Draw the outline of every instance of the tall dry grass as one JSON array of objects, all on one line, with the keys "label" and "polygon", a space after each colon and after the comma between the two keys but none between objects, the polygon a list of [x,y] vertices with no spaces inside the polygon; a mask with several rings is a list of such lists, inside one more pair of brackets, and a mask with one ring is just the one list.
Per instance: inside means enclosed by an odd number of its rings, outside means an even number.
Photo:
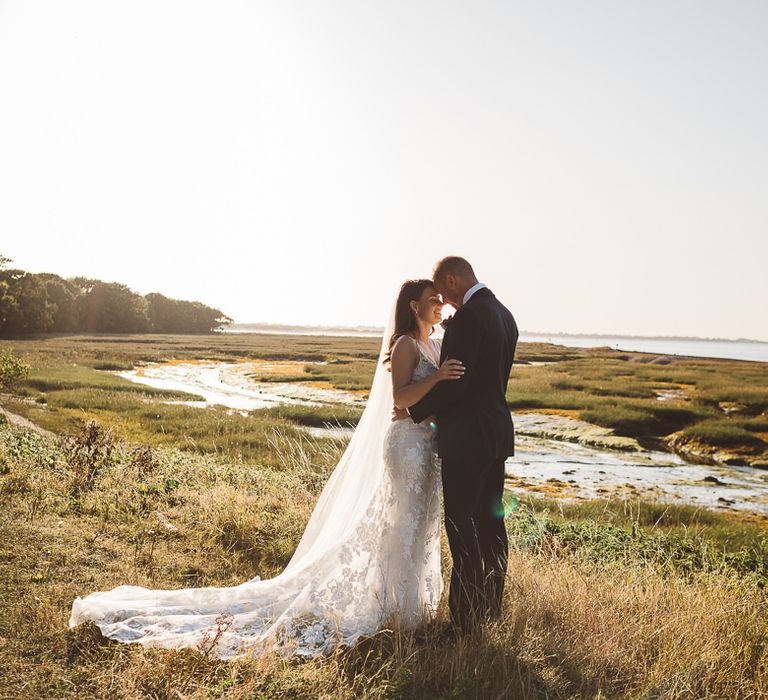
[{"label": "tall dry grass", "polygon": [[255,575],[273,575],[288,561],[341,444],[277,434],[271,436],[275,465],[268,467],[168,449],[138,450],[102,434],[89,445],[105,445],[86,488],[72,491],[83,465],[71,460],[72,446],[0,425],[0,698],[666,698],[768,698],[768,597],[760,568],[727,566],[714,557],[695,559],[669,557],[674,538],[657,547],[612,523],[566,521],[562,527],[551,527],[546,517],[523,505],[508,517],[513,542],[502,619],[477,634],[449,642],[442,634],[447,617],[444,604],[436,621],[413,633],[386,631],[325,658],[305,662],[267,656],[222,663],[194,651],[168,652],[104,642],[91,624],[69,631],[66,624],[74,596],[124,583],[166,587],[235,584]]}]

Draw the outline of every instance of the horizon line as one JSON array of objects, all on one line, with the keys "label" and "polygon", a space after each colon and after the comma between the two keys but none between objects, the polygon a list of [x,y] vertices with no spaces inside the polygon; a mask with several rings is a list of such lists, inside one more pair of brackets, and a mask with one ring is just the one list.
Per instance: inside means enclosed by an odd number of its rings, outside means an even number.
[{"label": "horizon line", "polygon": [[[649,335],[644,335],[620,333],[596,333],[574,332],[552,332],[520,330],[520,335],[584,338],[601,338],[660,340],[695,341],[768,344],[768,340],[741,337],[737,338],[711,337],[705,336]],[[385,327],[366,325],[318,324],[298,324],[271,322],[234,322],[227,327],[250,327],[284,329],[307,329],[367,332],[383,332]]]}]

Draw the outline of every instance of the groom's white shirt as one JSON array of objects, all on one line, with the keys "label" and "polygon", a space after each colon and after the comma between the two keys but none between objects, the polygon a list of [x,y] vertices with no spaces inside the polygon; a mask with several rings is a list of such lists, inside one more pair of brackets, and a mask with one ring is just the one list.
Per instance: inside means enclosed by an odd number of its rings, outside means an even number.
[{"label": "groom's white shirt", "polygon": [[463,298],[462,305],[466,304],[473,295],[476,292],[481,289],[487,286],[483,283],[479,282],[471,287],[465,294]]}]

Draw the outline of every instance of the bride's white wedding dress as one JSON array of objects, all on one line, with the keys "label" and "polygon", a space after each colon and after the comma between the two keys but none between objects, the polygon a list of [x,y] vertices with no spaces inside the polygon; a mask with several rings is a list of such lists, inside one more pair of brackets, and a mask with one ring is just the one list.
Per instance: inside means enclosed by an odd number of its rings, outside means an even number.
[{"label": "bride's white wedding dress", "polygon": [[[125,585],[74,600],[69,627],[92,619],[106,637],[120,641],[167,648],[194,647],[221,659],[272,649],[278,653],[311,656],[330,652],[340,645],[349,645],[390,625],[410,628],[434,614],[443,590],[440,566],[439,466],[432,427],[426,424],[417,425],[409,419],[391,421],[392,386],[390,373],[383,367],[384,343],[367,406],[351,441],[322,492],[297,549],[285,570],[275,578],[263,581],[256,578],[234,587],[157,590]],[[423,348],[411,381],[417,381],[436,371],[439,360],[439,342],[431,339],[429,348]]]}]

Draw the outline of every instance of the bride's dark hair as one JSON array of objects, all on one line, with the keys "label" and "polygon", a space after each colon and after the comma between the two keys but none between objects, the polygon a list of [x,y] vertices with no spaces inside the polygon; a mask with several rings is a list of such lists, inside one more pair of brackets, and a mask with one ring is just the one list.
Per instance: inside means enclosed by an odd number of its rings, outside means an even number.
[{"label": "bride's dark hair", "polygon": [[410,306],[410,301],[419,301],[425,289],[434,283],[429,279],[418,279],[416,280],[407,280],[402,284],[397,298],[395,310],[394,331],[389,341],[388,351],[383,360],[385,364],[390,362],[392,347],[401,335],[413,335],[418,329],[416,317]]}]

